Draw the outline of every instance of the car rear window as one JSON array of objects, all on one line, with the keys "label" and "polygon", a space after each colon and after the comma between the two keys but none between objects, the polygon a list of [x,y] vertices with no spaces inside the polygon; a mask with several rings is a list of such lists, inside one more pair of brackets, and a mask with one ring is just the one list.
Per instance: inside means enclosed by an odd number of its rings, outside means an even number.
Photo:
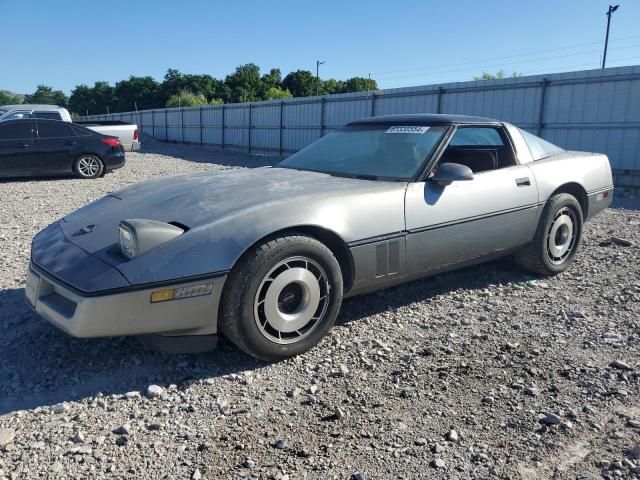
[{"label": "car rear window", "polygon": [[71,129],[63,122],[38,122],[38,134],[39,138],[56,138],[73,136]]},{"label": "car rear window", "polygon": [[28,139],[32,139],[32,131],[33,127],[32,122],[24,121],[18,122],[9,122],[0,124],[0,140],[7,140]]},{"label": "car rear window", "polygon": [[564,151],[564,149],[528,132],[522,129],[519,129],[531,153],[533,160],[539,160]]},{"label": "car rear window", "polygon": [[81,127],[76,125],[70,125],[70,126],[76,136],[87,136],[92,135],[92,131],[86,128]]},{"label": "car rear window", "polygon": [[61,116],[59,112],[53,111],[37,111],[33,112],[32,117],[45,119],[60,120],[61,120]]}]

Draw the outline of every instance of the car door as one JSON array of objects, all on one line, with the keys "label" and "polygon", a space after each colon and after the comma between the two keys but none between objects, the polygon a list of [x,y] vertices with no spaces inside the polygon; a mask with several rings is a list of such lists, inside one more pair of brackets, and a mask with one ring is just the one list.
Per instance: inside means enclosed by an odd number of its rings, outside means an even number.
[{"label": "car door", "polygon": [[60,121],[42,120],[36,120],[37,129],[34,141],[34,155],[32,158],[33,167],[43,172],[50,173],[72,173],[72,165],[78,142],[75,134],[71,127],[65,122]]},{"label": "car door", "polygon": [[535,180],[528,166],[518,164],[507,133],[501,126],[458,127],[439,161],[465,164],[475,171],[473,180],[459,181],[443,186],[429,180],[408,184],[405,207],[407,238],[407,262],[412,273],[445,270],[502,254],[530,241],[534,234],[538,216],[538,193]]},{"label": "car door", "polygon": [[14,176],[29,173],[28,168],[33,152],[33,138],[34,122],[30,121],[11,121],[0,123],[0,176]]}]

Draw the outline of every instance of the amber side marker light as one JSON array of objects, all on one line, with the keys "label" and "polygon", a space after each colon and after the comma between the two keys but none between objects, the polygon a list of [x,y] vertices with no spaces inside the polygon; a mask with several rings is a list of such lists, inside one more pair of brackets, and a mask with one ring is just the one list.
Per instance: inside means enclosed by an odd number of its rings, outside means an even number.
[{"label": "amber side marker light", "polygon": [[181,287],[173,289],[167,289],[156,291],[151,293],[150,302],[155,303],[181,299],[208,295],[213,292],[213,286],[212,282],[207,284],[202,284],[185,287]]}]

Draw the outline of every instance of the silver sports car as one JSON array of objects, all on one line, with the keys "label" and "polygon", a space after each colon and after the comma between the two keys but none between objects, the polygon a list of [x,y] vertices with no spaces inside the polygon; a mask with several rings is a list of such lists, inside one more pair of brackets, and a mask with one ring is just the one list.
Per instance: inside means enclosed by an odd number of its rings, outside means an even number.
[{"label": "silver sports car", "polygon": [[453,115],[402,115],[375,117],[353,122],[327,135],[273,167],[198,173],[149,181],[109,194],[57,221],[34,236],[25,292],[30,306],[52,323],[75,337],[140,335],[184,348],[210,338],[220,332],[247,353],[271,361],[300,353],[318,343],[334,323],[344,298],[507,255],[529,271],[545,275],[561,273],[573,262],[580,243],[583,223],[607,207],[612,199],[614,182],[606,155],[567,151],[510,124],[490,119]]}]

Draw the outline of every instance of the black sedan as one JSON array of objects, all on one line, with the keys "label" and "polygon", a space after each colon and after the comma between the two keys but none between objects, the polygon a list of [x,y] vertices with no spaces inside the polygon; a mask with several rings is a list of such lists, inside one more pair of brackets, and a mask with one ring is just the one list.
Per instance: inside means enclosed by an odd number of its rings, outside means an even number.
[{"label": "black sedan", "polygon": [[38,119],[25,119],[0,122],[0,177],[67,175],[74,174],[81,178],[95,178],[124,165],[125,159],[124,150],[118,138],[101,134],[81,126],[62,121]]}]

